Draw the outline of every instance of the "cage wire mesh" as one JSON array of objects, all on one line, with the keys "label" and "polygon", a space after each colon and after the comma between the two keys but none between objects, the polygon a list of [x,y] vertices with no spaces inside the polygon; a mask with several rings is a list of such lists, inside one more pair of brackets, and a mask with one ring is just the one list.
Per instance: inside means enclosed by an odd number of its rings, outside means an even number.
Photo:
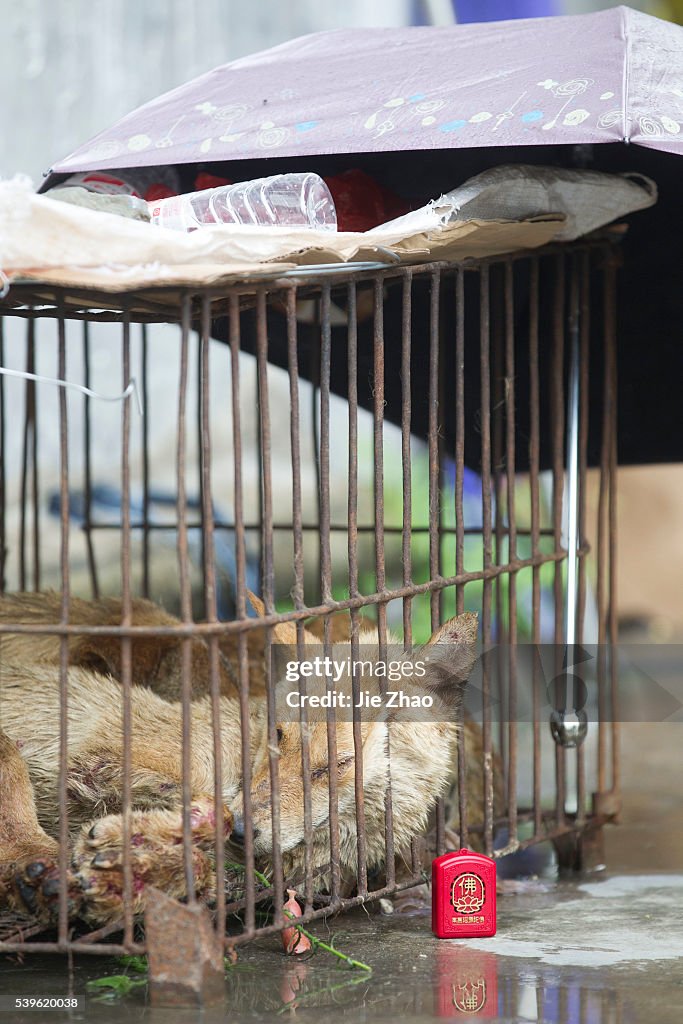
[{"label": "cage wire mesh", "polygon": [[[430,858],[459,842],[498,857],[551,839],[564,862],[574,862],[618,808],[614,584],[616,427],[615,248],[602,240],[465,263],[306,273],[200,292],[131,293],[117,298],[16,285],[5,302],[0,328],[0,366],[80,384],[88,393],[0,376],[2,592],[54,590],[52,621],[28,622],[4,613],[0,635],[55,640],[59,691],[56,709],[58,877],[68,877],[74,831],[73,752],[67,708],[74,652],[82,643],[92,669],[112,674],[121,690],[120,815],[119,910],[98,927],[73,924],[66,884],[60,887],[52,932],[29,915],[5,914],[0,951],[144,951],[144,935],[137,925],[136,811],[140,721],[133,712],[139,683],[159,689],[176,710],[172,805],[178,812],[177,894],[210,902],[217,931],[230,946],[283,928],[285,891],[293,883],[303,904],[303,922],[421,884]],[[342,631],[355,659],[369,620],[382,653],[395,635],[403,645],[423,644],[444,620],[467,611],[478,612],[483,656],[479,720],[463,728],[446,798],[438,800],[426,835],[397,850],[392,785],[385,785],[380,859],[366,804],[362,724],[354,712],[352,772],[327,771],[323,814],[311,751],[312,727],[301,712],[299,776],[303,806],[297,877],[281,840],[282,763],[271,650],[284,623],[303,658],[306,622],[328,654]],[[567,614],[575,617],[575,643],[598,642],[598,714],[586,744],[569,751],[551,741],[544,674],[533,659],[530,684],[534,713],[523,720],[517,708],[523,645],[564,644]],[[565,607],[567,364],[572,343],[578,352],[576,606]],[[199,854],[196,843],[193,756],[196,702],[209,709],[204,739],[215,767],[210,791],[217,823]],[[239,724],[242,803],[239,845],[225,822],[225,708]],[[252,788],[255,700],[259,699],[267,752],[267,783],[261,793]],[[253,818],[265,791],[272,840],[267,858],[260,855]],[[140,674],[150,645],[160,673],[168,650],[176,659],[172,683]],[[117,599],[100,621],[76,611],[78,597],[92,603],[108,595]],[[329,766],[338,763],[338,724],[332,707],[325,730]],[[140,597],[166,609],[164,623],[140,618]],[[134,380],[143,415],[131,395],[118,404],[99,401],[129,388]],[[353,833],[353,870],[339,850]],[[591,436],[597,438],[597,469],[589,471]],[[389,391],[398,414],[385,415]],[[256,616],[249,591],[264,603]]]}]

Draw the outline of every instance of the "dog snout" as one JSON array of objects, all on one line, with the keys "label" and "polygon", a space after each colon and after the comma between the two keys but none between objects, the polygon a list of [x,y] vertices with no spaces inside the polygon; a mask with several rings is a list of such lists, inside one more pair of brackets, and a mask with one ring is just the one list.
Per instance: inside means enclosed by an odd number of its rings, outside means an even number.
[{"label": "dog snout", "polygon": [[[237,812],[233,814],[233,829],[230,838],[235,845],[241,846],[244,844],[245,832],[244,819],[242,814]],[[251,832],[254,841],[260,836],[260,830],[252,825]]]},{"label": "dog snout", "polygon": [[243,844],[244,838],[244,823],[243,816],[238,813],[233,813],[233,829],[230,837],[232,841],[239,845]]}]

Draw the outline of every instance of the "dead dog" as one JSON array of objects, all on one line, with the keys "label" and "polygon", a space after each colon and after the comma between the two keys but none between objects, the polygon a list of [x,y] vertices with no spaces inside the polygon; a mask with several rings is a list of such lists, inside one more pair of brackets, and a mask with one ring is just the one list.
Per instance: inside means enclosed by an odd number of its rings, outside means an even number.
[{"label": "dead dog", "polygon": [[[3,866],[0,895],[13,905],[46,915],[53,912],[60,884],[56,863],[57,849],[59,746],[59,637],[46,637],[34,646],[35,636],[5,634],[0,645],[0,862]],[[69,693],[67,779],[68,813],[73,828],[69,889],[70,909],[96,924],[121,915],[123,822],[120,811],[123,788],[122,688],[115,680],[121,669],[115,664],[120,641],[92,650],[102,638],[70,638],[70,658],[83,661],[67,670]],[[131,772],[131,846],[135,913],[143,910],[145,887],[152,883],[177,896],[184,895],[180,786],[182,781],[181,706],[177,703],[179,639],[162,637],[149,640],[133,672]],[[362,748],[366,837],[369,867],[384,862],[385,789],[391,780],[396,849],[405,848],[425,826],[430,806],[452,785],[458,730],[455,722],[399,722],[389,718],[362,724]],[[212,859],[216,817],[213,802],[213,741],[206,648],[199,639],[193,643],[193,686],[191,763],[193,850],[197,896],[210,903],[215,892]],[[334,772],[338,779],[341,872],[353,873],[356,862],[354,751],[351,724],[339,722],[335,730],[337,759],[330,765],[325,723],[311,724],[311,807],[315,826],[314,865],[324,874],[329,870],[329,775]],[[288,871],[294,872],[304,863],[301,731],[298,723],[281,720],[276,729],[280,786],[280,842]],[[474,658],[477,616],[465,614],[441,626],[424,650],[428,673],[423,685],[436,691],[451,686],[448,703],[456,709]],[[225,832],[229,836],[235,814],[238,834],[243,830],[240,716],[229,655],[234,638],[223,649],[225,671],[221,677],[221,763]],[[268,735],[263,692],[257,692],[250,701],[253,825],[256,852],[266,868],[272,852]],[[54,621],[58,595],[42,595],[15,595],[0,600],[0,620],[13,623]],[[144,614],[147,624],[178,622],[150,602],[133,602],[133,623]],[[82,622],[99,622],[102,603],[80,602],[75,612]],[[292,644],[294,625],[273,626],[274,643]],[[103,608],[110,624],[120,623],[120,602],[113,598]],[[363,649],[370,654],[379,638],[363,633]],[[320,644],[316,636],[306,633],[306,644]],[[252,643],[251,654],[257,668],[257,647]],[[391,757],[387,757],[386,736],[390,735]]]}]

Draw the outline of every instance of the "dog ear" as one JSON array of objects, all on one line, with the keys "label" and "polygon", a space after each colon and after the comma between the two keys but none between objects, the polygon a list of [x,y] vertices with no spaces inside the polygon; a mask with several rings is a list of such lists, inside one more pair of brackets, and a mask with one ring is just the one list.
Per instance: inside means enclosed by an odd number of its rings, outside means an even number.
[{"label": "dog ear", "polygon": [[249,602],[256,613],[258,617],[262,618],[266,616],[266,612],[264,603],[259,597],[249,590],[247,590],[247,595]]},{"label": "dog ear", "polygon": [[[292,646],[297,644],[297,639],[296,626],[294,622],[287,622],[274,625],[271,632],[272,639],[275,643]],[[247,594],[250,603],[260,619],[266,617],[266,609],[262,600],[248,589]]]},{"label": "dog ear", "polygon": [[475,663],[477,654],[478,617],[475,613],[467,612],[449,620],[437,629],[420,653],[421,660],[425,663],[427,671],[423,682],[427,688],[437,690],[442,698],[446,698],[449,689],[461,692],[465,685]]},{"label": "dog ear", "polygon": [[[351,617],[348,611],[338,611],[328,617],[331,624],[330,635],[330,643],[335,644],[351,643],[352,626]],[[325,615],[306,620],[306,631],[322,643],[324,639]],[[376,624],[367,617],[359,616],[359,630],[361,634],[376,631]]]}]

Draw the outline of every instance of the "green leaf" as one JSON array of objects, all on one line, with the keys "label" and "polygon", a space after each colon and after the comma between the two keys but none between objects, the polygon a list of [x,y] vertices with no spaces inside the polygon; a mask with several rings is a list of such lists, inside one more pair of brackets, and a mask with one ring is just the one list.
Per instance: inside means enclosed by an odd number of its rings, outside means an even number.
[{"label": "green leaf", "polygon": [[118,958],[118,962],[124,967],[126,967],[135,972],[147,974],[148,972],[148,965],[146,956],[132,955],[123,955]]},{"label": "green leaf", "polygon": [[88,981],[86,985],[86,991],[94,991],[105,990],[106,996],[121,996],[126,995],[135,987],[146,984],[146,979],[131,979],[128,975],[122,974],[106,976]]}]

